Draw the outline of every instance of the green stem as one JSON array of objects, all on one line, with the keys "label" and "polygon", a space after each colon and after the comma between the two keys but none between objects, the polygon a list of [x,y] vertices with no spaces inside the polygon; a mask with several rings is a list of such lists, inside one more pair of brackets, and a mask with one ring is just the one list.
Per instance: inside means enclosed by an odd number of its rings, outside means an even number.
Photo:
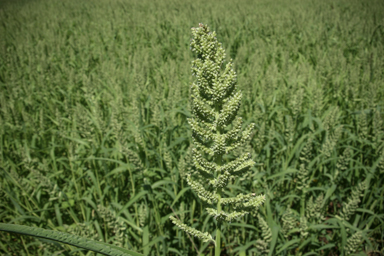
[{"label": "green stem", "polygon": [[[216,237],[215,256],[220,256],[221,250],[221,220],[217,220],[216,235]],[[217,190],[216,192],[218,196],[217,206],[217,210],[216,208],[218,215],[222,211],[221,206],[221,200],[222,192],[222,188],[217,188]],[[223,155],[218,155],[216,159],[216,164],[219,166],[223,165],[222,164],[222,159]],[[218,105],[220,104],[216,104],[215,109],[218,116],[222,107]],[[221,127],[217,127],[217,134],[220,135],[223,133],[222,129]],[[216,172],[216,177],[218,177],[220,173]]]},{"label": "green stem", "polygon": [[[221,250],[221,220],[217,220],[216,235],[216,237],[215,256],[220,256]],[[218,198],[217,207],[217,212],[220,213],[221,211],[221,200],[222,188],[219,188],[217,191]]]},{"label": "green stem", "polygon": [[303,188],[301,197],[301,201],[300,216],[303,217],[305,216],[305,210],[306,194],[306,188]]},{"label": "green stem", "polygon": [[215,252],[215,256],[220,256],[221,250],[221,235],[220,226],[222,225],[218,223],[217,225],[216,236],[216,241]]}]

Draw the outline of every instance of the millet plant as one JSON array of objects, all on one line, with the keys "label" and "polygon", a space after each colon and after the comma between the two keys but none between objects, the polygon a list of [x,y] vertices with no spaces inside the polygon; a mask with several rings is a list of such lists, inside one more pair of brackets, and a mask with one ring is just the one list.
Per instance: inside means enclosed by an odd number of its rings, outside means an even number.
[{"label": "millet plant", "polygon": [[[236,116],[241,104],[242,93],[237,89],[236,74],[232,67],[232,62],[227,63],[223,71],[222,66],[225,59],[225,51],[222,46],[217,40],[215,32],[210,32],[209,27],[200,23],[198,28],[192,28],[193,39],[191,41],[191,48],[198,56],[192,63],[192,72],[196,79],[191,88],[192,100],[192,117],[188,120],[192,130],[193,143],[192,154],[193,164],[195,168],[188,173],[186,180],[198,197],[209,205],[206,209],[209,215],[217,220],[215,241],[208,232],[204,233],[186,225],[172,215],[170,218],[174,224],[184,231],[201,239],[205,242],[212,241],[215,245],[215,255],[219,256],[221,251],[221,229],[224,221],[230,222],[254,211],[266,200],[264,195],[257,196],[253,193],[244,195],[240,193],[235,197],[224,198],[224,190],[233,179],[248,172],[256,164],[251,158],[250,153],[240,153],[236,159],[229,159],[226,155],[244,145],[249,140],[255,124],[250,124],[242,132],[242,118]],[[227,212],[223,208],[227,206],[231,210]]]}]

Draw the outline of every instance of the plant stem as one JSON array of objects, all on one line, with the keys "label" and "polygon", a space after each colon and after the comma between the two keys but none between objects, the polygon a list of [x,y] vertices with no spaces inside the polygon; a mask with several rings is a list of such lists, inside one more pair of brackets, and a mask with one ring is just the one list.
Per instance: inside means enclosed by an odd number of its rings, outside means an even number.
[{"label": "plant stem", "polygon": [[220,245],[221,241],[220,242],[221,238],[221,233],[220,228],[221,224],[218,223],[216,233],[216,243],[215,252],[215,256],[220,256],[221,250],[221,243]]},{"label": "plant stem", "polygon": [[[221,220],[217,220],[216,233],[216,237],[215,256],[220,256],[221,250]],[[217,190],[216,192],[218,196],[217,207],[216,209],[218,214],[220,214],[221,210],[221,204],[222,188],[217,188]],[[219,166],[223,165],[222,164],[222,154],[220,155],[218,155],[216,159],[216,164]],[[217,104],[215,106],[216,113],[220,113],[221,109],[221,105]],[[217,134],[220,135],[223,133],[222,129],[219,125],[217,128]],[[216,177],[218,177],[220,173],[218,171],[216,174]]]},{"label": "plant stem", "polygon": [[[221,220],[217,220],[216,235],[216,241],[215,252],[215,256],[220,256],[221,250]],[[218,198],[217,207],[217,212],[220,213],[221,211],[221,200],[222,188],[219,188],[217,191]]]}]

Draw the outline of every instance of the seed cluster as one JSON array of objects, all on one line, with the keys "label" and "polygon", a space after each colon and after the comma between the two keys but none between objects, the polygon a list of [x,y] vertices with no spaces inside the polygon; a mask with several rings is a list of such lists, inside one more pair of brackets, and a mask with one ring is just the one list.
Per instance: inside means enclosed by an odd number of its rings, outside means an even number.
[{"label": "seed cluster", "polygon": [[[225,58],[225,51],[222,46],[217,40],[215,32],[211,32],[206,25],[200,24],[198,28],[192,28],[191,50],[197,54],[197,58],[192,63],[192,73],[195,77],[191,92],[193,116],[188,121],[192,129],[193,140],[192,159],[198,175],[188,175],[188,183],[201,199],[207,202],[214,202],[218,200],[215,191],[226,187],[230,180],[248,171],[255,164],[249,153],[244,154],[234,160],[225,162],[216,160],[245,144],[249,139],[254,128],[254,124],[250,124],[241,132],[243,121],[241,117],[236,117],[241,104],[242,94],[237,88],[237,76],[231,60],[222,68]],[[237,203],[236,206],[246,208],[256,207],[263,202],[255,199],[254,195],[249,195],[246,199],[242,196],[229,199],[219,197],[223,204]],[[243,214],[228,214],[221,211],[214,216],[226,216],[217,220],[243,216]],[[211,157],[212,161],[208,161],[206,157]],[[209,185],[204,187],[203,183]]]},{"label": "seed cluster", "polygon": [[[237,114],[241,104],[242,93],[237,90],[236,82],[237,78],[231,60],[222,71],[222,67],[225,57],[225,52],[222,46],[217,40],[215,32],[210,32],[207,26],[200,24],[198,28],[192,28],[193,37],[191,41],[191,50],[197,54],[197,58],[192,63],[192,73],[196,78],[191,88],[192,110],[192,117],[188,121],[191,127],[193,141],[192,158],[195,169],[185,177],[188,184],[200,199],[211,205],[216,204],[216,208],[206,208],[207,212],[218,221],[231,221],[255,211],[265,200],[265,195],[257,196],[253,193],[246,195],[240,194],[236,197],[228,198],[222,198],[222,192],[232,179],[248,172],[255,163],[248,152],[241,155],[235,160],[224,160],[223,156],[245,144],[249,139],[254,128],[254,124],[250,124],[242,131],[243,120]],[[195,235],[207,241],[212,240],[199,231],[189,227],[172,217],[173,222],[180,228],[188,233]],[[233,207],[233,212],[225,212],[220,205]]]}]

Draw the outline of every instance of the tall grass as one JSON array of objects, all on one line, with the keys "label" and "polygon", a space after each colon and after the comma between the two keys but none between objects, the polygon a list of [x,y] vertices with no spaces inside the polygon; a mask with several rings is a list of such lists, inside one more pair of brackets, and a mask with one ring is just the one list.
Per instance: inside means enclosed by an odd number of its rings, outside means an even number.
[{"label": "tall grass", "polygon": [[[0,6],[0,221],[67,232],[106,242],[148,255],[192,255],[196,253],[191,240],[171,224],[168,218],[174,211],[185,223],[204,232],[214,230],[214,223],[205,211],[205,206],[189,188],[184,178],[191,165],[191,133],[186,121],[190,116],[189,88],[192,82],[190,68],[193,57],[189,50],[190,28],[200,22],[210,25],[234,63],[243,97],[240,113],[247,125],[252,122],[258,127],[246,152],[252,152],[253,160],[261,165],[254,167],[252,174],[230,185],[229,197],[241,193],[265,194],[267,199],[257,216],[246,216],[241,223],[229,223],[222,235],[226,255],[335,255],[359,253],[383,253],[384,100],[384,4],[380,1],[276,1],[207,2],[203,1],[52,1],[15,1]],[[51,255],[56,252],[65,255],[92,255],[69,246],[8,234],[3,231],[0,235],[0,252],[6,255]],[[207,255],[212,248],[193,240],[201,255]]]}]

